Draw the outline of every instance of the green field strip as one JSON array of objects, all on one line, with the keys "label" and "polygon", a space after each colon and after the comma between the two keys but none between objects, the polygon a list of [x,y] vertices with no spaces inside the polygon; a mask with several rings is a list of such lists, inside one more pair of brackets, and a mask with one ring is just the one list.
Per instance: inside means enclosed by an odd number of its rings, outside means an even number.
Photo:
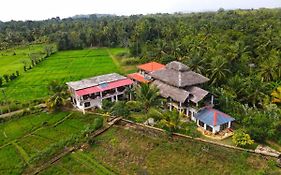
[{"label": "green field strip", "polygon": [[49,141],[49,140],[53,141],[57,141],[54,139],[45,137],[41,135],[36,134],[38,133],[34,133],[30,135],[32,136],[44,139]]},{"label": "green field strip", "polygon": [[[120,72],[120,68],[113,61],[111,57],[108,53],[106,48],[100,48],[98,49],[88,49],[73,51],[61,51],[54,54],[44,61],[42,62],[32,69],[27,71],[15,80],[11,82],[9,82],[5,88],[6,93],[9,100],[16,100],[22,102],[26,102],[30,100],[39,99],[43,99],[48,96],[47,89],[47,84],[52,80],[56,79],[62,82],[73,81],[98,75],[103,74],[115,72]],[[0,95],[0,100],[4,98],[1,93]]]},{"label": "green field strip", "polygon": [[95,160],[90,157],[86,155],[81,152],[75,152],[75,153],[71,155],[75,160],[79,161],[79,162],[87,167],[91,168],[91,169],[95,170],[96,175],[97,174],[104,175],[104,174],[109,175],[113,175],[114,173],[110,171],[103,166]]},{"label": "green field strip", "polygon": [[[8,142],[0,146],[0,150],[1,149],[13,143],[13,142],[17,142],[18,140],[29,136],[36,133],[41,130],[47,128],[52,128],[57,126],[63,123],[63,121],[64,121],[70,117],[70,114],[66,116],[62,119],[53,124],[54,125],[48,126],[42,126],[35,129],[33,129],[29,132],[26,133],[26,134],[12,140],[11,140]],[[50,118],[50,120],[52,119],[54,118]]]},{"label": "green field strip", "polygon": [[71,113],[65,117],[61,120],[52,125],[51,127],[55,127],[59,125],[69,118],[73,113]]},{"label": "green field strip", "polygon": [[69,171],[71,170],[62,166],[64,165],[57,164],[55,165],[61,170],[65,172],[68,172],[66,173],[70,175],[74,174],[76,173],[74,173],[71,171]]},{"label": "green field strip", "polygon": [[12,145],[15,146],[15,147],[22,158],[24,160],[27,165],[30,159],[28,155],[24,149],[15,142],[12,142]]}]

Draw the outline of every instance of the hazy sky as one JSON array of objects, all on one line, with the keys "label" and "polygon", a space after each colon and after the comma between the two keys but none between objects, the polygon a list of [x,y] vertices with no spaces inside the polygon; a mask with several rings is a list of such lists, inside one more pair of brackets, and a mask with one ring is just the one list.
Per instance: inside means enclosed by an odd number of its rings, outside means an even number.
[{"label": "hazy sky", "polygon": [[241,8],[245,9],[254,8],[266,7],[268,8],[281,7],[281,0],[1,0],[0,5],[0,21],[19,20],[40,20],[58,16],[62,18],[73,16],[77,14],[92,14],[96,13],[124,15],[138,14],[157,13],[162,12],[160,13],[186,12],[190,12],[212,10],[216,10],[221,7],[225,9],[232,9]]}]

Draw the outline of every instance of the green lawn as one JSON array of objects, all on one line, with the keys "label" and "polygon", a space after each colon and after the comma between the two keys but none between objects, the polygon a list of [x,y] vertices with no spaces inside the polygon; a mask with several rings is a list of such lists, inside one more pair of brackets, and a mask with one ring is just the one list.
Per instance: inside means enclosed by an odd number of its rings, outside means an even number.
[{"label": "green lawn", "polygon": [[[96,138],[95,143],[89,150],[72,154],[46,170],[41,174],[52,174],[56,172],[59,174],[93,174],[88,172],[89,168],[95,165],[96,162],[117,174],[180,174],[219,174],[217,175],[228,174],[280,174],[281,170],[271,165],[270,161],[265,160],[263,157],[244,152],[237,151],[208,144],[205,144],[184,139],[171,140],[162,136],[144,135],[142,131],[135,131],[131,129],[126,129],[118,127],[114,127]],[[74,158],[77,154],[82,154],[86,156],[87,164],[82,164]]]},{"label": "green lawn", "polygon": [[[58,52],[54,54],[46,60],[41,63],[31,70],[28,71],[22,75],[16,80],[9,83],[5,89],[8,100],[15,100],[25,102],[30,100],[41,99],[48,96],[47,86],[50,81],[54,80],[58,80],[64,83],[70,81],[74,81],[98,75],[115,72],[119,73],[123,72],[119,64],[113,60],[109,53],[116,54],[125,50],[125,49],[116,48],[112,49],[102,48],[97,49],[89,49],[69,51],[64,51]],[[4,98],[1,92],[0,96],[0,100]],[[6,65],[0,66],[0,70],[1,68]]]},{"label": "green lawn", "polygon": [[[13,119],[7,122],[0,124],[0,132],[1,136],[0,143],[0,174],[20,174],[26,167],[30,167],[33,164],[38,162],[38,160],[30,161],[32,158],[36,157],[44,152],[48,152],[42,157],[47,159],[55,150],[51,150],[53,145],[58,144],[65,140],[72,138],[75,134],[80,135],[88,127],[93,125],[95,120],[97,116],[91,115],[86,116],[80,113],[76,113],[62,112],[54,114],[48,114],[43,112],[39,113],[25,116],[18,119]],[[30,162],[32,163],[30,166]]]},{"label": "green lawn", "polygon": [[[23,68],[24,64],[23,63],[24,61],[28,63],[28,65],[30,65],[30,61],[29,54],[31,53],[35,53],[42,54],[43,56],[44,51],[43,46],[45,45],[39,44],[38,45],[20,46],[22,47],[12,48],[7,50],[1,51],[0,52],[0,75],[15,73],[17,71],[19,71],[21,73],[23,72]],[[14,54],[15,52],[15,56]]]}]

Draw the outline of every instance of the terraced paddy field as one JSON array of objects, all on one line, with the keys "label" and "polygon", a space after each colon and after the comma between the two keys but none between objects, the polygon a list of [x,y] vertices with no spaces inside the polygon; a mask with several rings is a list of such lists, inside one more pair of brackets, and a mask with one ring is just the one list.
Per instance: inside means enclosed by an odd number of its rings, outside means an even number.
[{"label": "terraced paddy field", "polygon": [[26,169],[39,161],[43,161],[60,149],[63,149],[66,144],[65,140],[71,140],[74,136],[79,135],[83,136],[82,133],[88,128],[94,125],[98,117],[93,115],[84,115],[77,113],[62,112],[55,114],[40,113],[29,115],[0,124],[0,135],[1,133],[0,142],[0,174],[20,174]]},{"label": "terraced paddy field", "polygon": [[85,151],[77,151],[67,156],[40,174],[47,175],[55,174],[59,175],[70,174],[169,174],[173,175],[200,174],[208,174],[212,175],[231,174],[243,175],[254,174],[280,174],[281,170],[273,165],[273,160],[267,160],[263,157],[244,152],[237,151],[212,145],[195,142],[191,140],[181,139],[173,139],[163,136],[157,136],[150,134],[131,128],[126,128],[117,126],[112,128],[96,138],[91,148]]},{"label": "terraced paddy field", "polygon": [[[6,96],[6,100],[24,102],[39,99],[43,99],[48,96],[48,92],[47,87],[48,83],[53,80],[57,80],[63,83],[70,81],[80,80],[81,79],[108,73],[116,72],[121,73],[123,72],[120,66],[117,61],[112,58],[112,55],[117,54],[124,51],[126,49],[115,48],[111,49],[103,48],[98,48],[96,49],[89,49],[69,51],[63,51],[55,53],[46,60],[42,62],[31,70],[29,70],[21,75],[20,77],[13,81],[7,84],[4,88]],[[0,96],[0,100],[5,100],[3,95],[1,92]],[[7,65],[0,64],[0,70]]]}]

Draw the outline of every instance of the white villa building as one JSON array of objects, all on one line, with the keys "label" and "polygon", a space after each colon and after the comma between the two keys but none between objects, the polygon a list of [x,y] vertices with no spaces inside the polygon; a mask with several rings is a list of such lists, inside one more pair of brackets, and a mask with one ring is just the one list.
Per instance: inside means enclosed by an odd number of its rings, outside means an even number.
[{"label": "white villa building", "polygon": [[128,78],[123,76],[116,73],[111,73],[113,74],[109,74],[93,77],[88,79],[84,79],[79,81],[65,83],[68,85],[69,90],[71,94],[71,101],[75,107],[84,111],[86,109],[98,107],[98,108],[102,108],[102,102],[104,99],[108,99],[112,101],[117,101],[121,98],[125,96],[124,95],[128,87],[130,87],[133,83],[133,81]]}]

